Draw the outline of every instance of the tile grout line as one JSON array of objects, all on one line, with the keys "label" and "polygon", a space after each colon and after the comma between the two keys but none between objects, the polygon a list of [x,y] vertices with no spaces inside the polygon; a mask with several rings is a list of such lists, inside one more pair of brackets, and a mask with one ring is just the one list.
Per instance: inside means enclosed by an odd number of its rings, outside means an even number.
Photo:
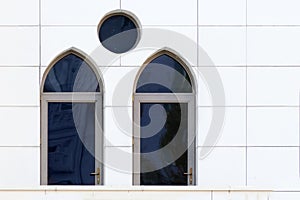
[{"label": "tile grout line", "polygon": [[41,66],[42,68],[41,57],[42,57],[41,54],[41,0],[39,0],[39,90],[41,86],[40,84],[41,82]]},{"label": "tile grout line", "polygon": [[[300,65],[274,65],[258,65],[254,66],[254,65],[252,66],[247,66],[247,68],[262,68],[260,69],[277,68],[284,69],[291,68],[300,68]],[[0,65],[0,68],[38,68],[40,65]],[[214,67],[218,68],[228,68],[235,69],[242,68],[246,68],[246,66],[238,65],[234,66],[232,65],[230,66],[221,65],[217,66]],[[137,65],[126,65],[128,66],[123,66],[121,67],[128,68],[138,68],[141,66]],[[211,68],[215,66],[213,66],[198,66],[198,68]],[[116,68],[120,67],[120,65],[113,65],[109,67]],[[108,66],[102,66],[100,65],[97,67],[101,68],[105,68]],[[46,67],[48,66],[42,65],[41,65],[41,67]],[[197,68],[196,64],[195,66],[191,66],[194,68]]]},{"label": "tile grout line", "polygon": [[[209,28],[235,28],[235,27],[240,28],[247,27],[245,26],[252,28],[295,28],[300,28],[300,24],[282,25],[229,25],[231,24],[227,25],[221,24],[219,25],[198,25],[198,27]],[[96,26],[97,28],[97,25],[91,24],[43,24],[45,25],[41,25],[41,27],[94,27]],[[147,27],[193,27],[197,26],[195,25],[189,24],[191,25],[183,24],[176,24],[172,25],[166,24],[147,24],[142,26]],[[39,25],[30,24],[20,25],[8,25],[0,24],[0,28],[12,27],[12,28],[16,27],[24,28],[35,27],[39,27]]]},{"label": "tile grout line", "polygon": [[245,73],[246,77],[245,76],[246,82],[245,86],[246,88],[246,114],[245,118],[246,122],[246,142],[246,177],[246,187],[248,184],[248,32],[247,34],[248,26],[248,0],[244,0],[246,1],[246,11],[245,16],[246,14],[246,22],[245,39],[245,53],[246,75]]}]

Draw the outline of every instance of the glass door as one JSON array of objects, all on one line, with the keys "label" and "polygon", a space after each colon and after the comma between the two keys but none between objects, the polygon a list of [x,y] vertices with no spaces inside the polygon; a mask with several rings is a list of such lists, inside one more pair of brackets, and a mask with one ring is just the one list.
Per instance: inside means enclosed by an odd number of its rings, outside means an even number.
[{"label": "glass door", "polygon": [[193,185],[193,165],[194,161],[193,157],[194,145],[189,145],[189,130],[188,103],[175,103],[153,102],[150,103],[146,102],[141,102],[139,107],[140,141],[139,139],[140,157],[139,164],[140,170],[139,181],[141,185]]},{"label": "glass door", "polygon": [[95,161],[95,126],[96,122],[95,116],[96,106],[94,102],[90,103],[82,102],[47,102],[48,112],[47,118],[48,124],[48,171],[48,185],[91,185],[100,184],[100,164]]}]

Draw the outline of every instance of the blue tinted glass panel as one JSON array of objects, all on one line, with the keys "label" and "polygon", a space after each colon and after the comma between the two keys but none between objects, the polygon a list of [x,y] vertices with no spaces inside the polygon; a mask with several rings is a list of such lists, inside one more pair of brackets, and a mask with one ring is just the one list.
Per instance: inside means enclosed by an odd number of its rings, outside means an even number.
[{"label": "blue tinted glass panel", "polygon": [[[140,185],[187,185],[187,176],[183,173],[187,172],[187,151],[188,147],[187,142],[187,104],[171,103],[141,103],[140,108],[141,113],[140,114],[141,135],[140,144],[141,160],[140,167]],[[155,151],[155,154],[150,155]]]},{"label": "blue tinted glass panel", "polygon": [[137,28],[135,24],[129,17],[122,15],[114,15],[110,17],[109,17],[102,23],[100,28],[99,31],[99,37],[100,41],[105,48],[115,53],[123,53],[128,51],[132,48],[133,48],[137,41],[138,37],[138,33]]},{"label": "blue tinted glass panel", "polygon": [[73,54],[69,54],[61,59],[53,66],[49,72],[45,81],[44,88],[43,92],[99,92],[100,90],[98,81],[96,76],[93,71],[86,62],[79,57]]},{"label": "blue tinted glass panel", "polygon": [[192,93],[192,87],[190,78],[188,74],[182,65],[170,56],[164,54],[156,58],[147,65],[142,72],[138,80],[136,92],[139,93]]},{"label": "blue tinted glass panel", "polygon": [[95,177],[89,174],[95,171],[95,159],[93,155],[95,151],[95,105],[92,103],[48,103],[48,185],[95,185]]}]

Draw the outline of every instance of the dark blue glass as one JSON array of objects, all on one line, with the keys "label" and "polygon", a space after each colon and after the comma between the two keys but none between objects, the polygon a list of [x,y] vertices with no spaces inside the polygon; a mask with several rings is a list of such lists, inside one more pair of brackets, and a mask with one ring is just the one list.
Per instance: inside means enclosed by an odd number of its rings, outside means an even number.
[{"label": "dark blue glass", "polygon": [[[140,122],[141,128],[140,132],[141,134],[140,145],[141,159],[140,164],[141,168],[140,181],[140,185],[187,185],[187,176],[183,173],[187,172],[187,151],[188,147],[187,142],[187,104],[181,103],[140,103]],[[166,147],[167,144],[169,146],[164,151],[158,152],[160,150]],[[146,154],[156,152],[155,156]],[[164,123],[159,125],[159,121],[163,121]],[[178,149],[183,149],[183,151],[175,151]],[[162,109],[154,109],[158,106]],[[172,157],[177,159],[172,160]],[[160,128],[156,129],[158,125]],[[151,117],[151,111],[152,113],[152,120]],[[181,152],[181,155],[177,154]],[[153,111],[153,109],[157,110]]]},{"label": "dark blue glass", "polygon": [[48,185],[95,185],[95,177],[89,174],[95,171],[95,159],[93,155],[95,151],[95,107],[94,103],[48,103]]},{"label": "dark blue glass", "polygon": [[133,21],[133,20],[126,16],[119,14],[121,15],[114,15],[107,18],[101,25],[99,31],[99,37],[100,41],[105,48],[115,53],[123,53],[128,51],[133,48],[137,41],[138,37],[138,33],[136,25]]},{"label": "dark blue glass", "polygon": [[140,76],[137,83],[137,87],[136,92],[139,93],[192,93],[192,87],[190,78],[188,74],[182,65],[177,61],[171,57],[165,54],[163,54],[153,60],[145,67]]},{"label": "dark blue glass", "polygon": [[100,90],[98,81],[96,76],[94,72],[84,60],[77,56],[73,54],[69,54],[61,59],[53,66],[49,72],[45,81],[43,92],[99,92]]}]

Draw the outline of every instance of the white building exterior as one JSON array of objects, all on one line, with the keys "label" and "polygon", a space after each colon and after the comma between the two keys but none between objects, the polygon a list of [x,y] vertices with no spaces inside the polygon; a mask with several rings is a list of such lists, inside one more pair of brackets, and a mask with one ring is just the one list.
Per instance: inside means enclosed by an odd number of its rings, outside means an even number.
[{"label": "white building exterior", "polygon": [[[203,199],[208,200],[231,199],[260,199],[281,200],[300,199],[300,148],[299,125],[300,83],[300,2],[295,0],[143,0],[12,0],[0,0],[0,157],[0,199],[152,199],[156,198],[175,199]],[[197,84],[196,117],[193,119],[196,125],[196,186],[133,186],[133,174],[129,172],[119,171],[104,164],[103,175],[103,186],[49,186],[41,185],[41,104],[41,82],[47,66],[59,55],[73,46],[88,55],[97,65],[104,84],[103,118],[104,136],[111,144],[103,144],[104,163],[120,159],[114,153],[116,149],[132,153],[132,124],[129,119],[126,127],[120,127],[115,115],[128,113],[127,117],[131,118],[133,110],[132,98],[135,76],[131,78],[128,84],[121,93],[129,98],[122,101],[114,101],[122,95],[117,93],[118,83],[128,74],[136,74],[145,61],[159,49],[168,47],[176,52],[189,64]],[[140,50],[119,55],[108,64],[101,56],[114,55],[103,48],[98,38],[97,28],[100,21],[107,13],[118,9],[127,10],[135,15],[141,26],[141,43],[148,33],[143,34],[143,29],[153,29],[166,30],[181,34],[198,45],[191,48],[182,45],[181,41],[170,39],[171,43],[157,37],[143,43],[149,45],[152,41],[154,46],[137,46]],[[225,109],[225,118],[220,137],[210,153],[205,158],[200,156],[201,150],[213,146],[203,146],[212,118],[213,109]],[[225,102],[220,104],[214,102],[205,75],[214,70],[218,72],[224,88]],[[127,169],[132,169],[133,159],[130,155],[122,164]],[[96,52],[108,53],[102,55]]]}]

